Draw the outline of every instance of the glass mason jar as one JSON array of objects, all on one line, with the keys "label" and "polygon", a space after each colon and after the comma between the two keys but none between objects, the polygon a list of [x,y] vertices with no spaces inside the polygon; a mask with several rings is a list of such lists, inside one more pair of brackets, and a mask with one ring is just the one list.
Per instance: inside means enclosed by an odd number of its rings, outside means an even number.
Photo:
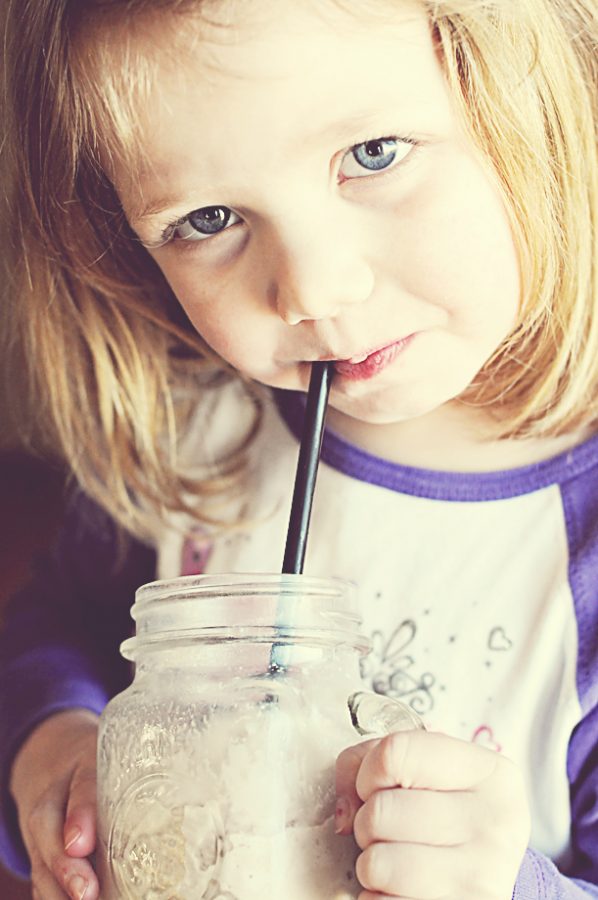
[{"label": "glass mason jar", "polygon": [[122,644],[122,654],[136,663],[134,683],[110,702],[101,718],[98,751],[98,868],[103,900],[261,900],[278,897],[287,900],[351,900],[361,892],[353,870],[358,851],[352,837],[337,836],[334,829],[334,765],[339,752],[365,735],[421,726],[415,714],[398,702],[360,691],[359,659],[369,651],[369,643],[360,633],[351,584],[299,575],[230,575],[222,576],[190,576],[145,585],[137,591],[133,614],[137,635]]}]

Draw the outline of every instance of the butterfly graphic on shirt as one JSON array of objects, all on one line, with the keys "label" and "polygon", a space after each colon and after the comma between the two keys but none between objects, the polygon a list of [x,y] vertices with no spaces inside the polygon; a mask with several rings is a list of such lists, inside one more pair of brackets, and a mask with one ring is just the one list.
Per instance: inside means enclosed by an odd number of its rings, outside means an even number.
[{"label": "butterfly graphic on shirt", "polygon": [[362,677],[368,681],[375,692],[400,699],[409,704],[419,714],[429,713],[434,708],[434,699],[432,689],[436,682],[436,677],[430,672],[417,673],[415,657],[406,651],[414,642],[417,632],[416,623],[412,620],[403,620],[387,640],[381,631],[377,630],[372,633],[373,648],[371,653],[361,661]]}]

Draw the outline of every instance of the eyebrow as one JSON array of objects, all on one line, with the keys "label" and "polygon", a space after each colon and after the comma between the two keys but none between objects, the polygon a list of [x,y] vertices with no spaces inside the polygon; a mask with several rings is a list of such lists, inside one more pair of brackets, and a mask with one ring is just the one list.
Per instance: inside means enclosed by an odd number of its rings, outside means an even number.
[{"label": "eyebrow", "polygon": [[[303,149],[316,141],[323,141],[335,139],[345,141],[348,135],[358,133],[367,127],[374,128],[381,117],[390,118],[389,110],[370,110],[359,112],[340,121],[336,121],[329,126],[316,132],[301,141],[301,148]],[[176,207],[189,207],[188,195],[162,194],[141,202],[133,207],[130,218],[131,225],[141,225]],[[362,140],[372,139],[376,137],[390,137],[391,133],[362,136]],[[397,136],[409,137],[411,129],[401,132],[395,129]],[[347,149],[354,145],[354,142],[346,144]]]}]

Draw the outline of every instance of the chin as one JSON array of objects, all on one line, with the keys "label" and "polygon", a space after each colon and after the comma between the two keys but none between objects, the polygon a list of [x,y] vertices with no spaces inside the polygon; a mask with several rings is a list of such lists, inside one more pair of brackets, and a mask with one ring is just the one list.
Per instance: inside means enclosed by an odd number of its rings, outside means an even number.
[{"label": "chin", "polygon": [[391,398],[387,396],[355,398],[349,398],[345,396],[334,397],[334,383],[331,398],[331,405],[341,413],[366,424],[378,426],[396,425],[421,418],[434,413],[454,400],[465,390],[461,385],[452,392],[443,392],[442,396],[409,396],[407,389]]},{"label": "chin", "polygon": [[342,413],[365,423],[376,425],[388,425],[403,422],[426,415],[445,403],[449,398],[444,397],[440,399],[405,397],[402,391],[398,396],[390,397],[382,395],[378,396],[365,396],[360,398],[343,396],[339,397],[334,397],[334,381],[333,383],[331,399],[332,406]]}]

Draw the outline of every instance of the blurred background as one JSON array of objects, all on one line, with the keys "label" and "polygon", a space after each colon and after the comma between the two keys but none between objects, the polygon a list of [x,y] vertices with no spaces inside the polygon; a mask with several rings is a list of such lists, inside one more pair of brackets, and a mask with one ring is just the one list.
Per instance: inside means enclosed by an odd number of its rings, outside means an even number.
[{"label": "blurred background", "polygon": [[[46,458],[25,451],[19,443],[16,433],[16,422],[23,410],[20,387],[22,369],[7,366],[7,354],[1,354],[4,366],[0,366],[0,627],[8,597],[28,579],[32,559],[50,540],[60,520],[63,478],[59,469]],[[28,884],[14,878],[0,866],[0,900],[30,900],[31,892]]]},{"label": "blurred background", "polygon": [[[25,360],[15,351],[11,326],[14,320],[15,299],[11,292],[4,252],[10,245],[14,222],[4,202],[11,194],[12,175],[3,140],[9,129],[1,103],[3,93],[0,89],[0,628],[8,598],[28,579],[32,558],[49,542],[61,517],[62,474],[45,456],[25,450],[17,435],[18,422],[35,421],[35,397],[25,402]],[[0,900],[31,900],[30,886],[13,878],[0,867]],[[0,4],[0,18],[9,7],[5,4]]]}]

